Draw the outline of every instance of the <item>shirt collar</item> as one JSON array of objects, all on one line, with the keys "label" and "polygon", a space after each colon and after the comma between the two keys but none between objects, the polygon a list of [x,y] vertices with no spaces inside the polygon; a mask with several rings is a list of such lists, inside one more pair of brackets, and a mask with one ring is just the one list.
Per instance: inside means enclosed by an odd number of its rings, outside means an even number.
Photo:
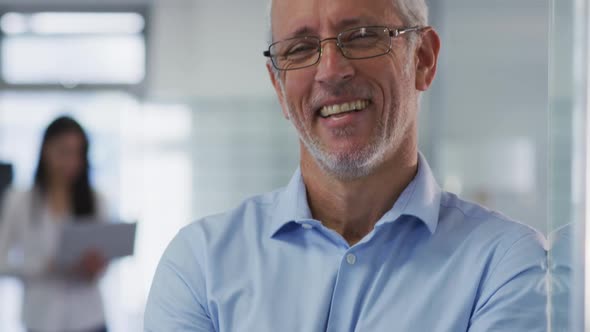
[{"label": "shirt collar", "polygon": [[[404,190],[391,209],[377,222],[376,226],[393,222],[403,215],[412,216],[423,222],[432,234],[436,231],[440,206],[441,191],[425,158],[419,152],[418,169],[416,176]],[[280,192],[272,213],[272,224],[269,236],[273,236],[284,227],[289,224],[313,219],[307,200],[306,190],[300,168],[298,167],[287,186]]]},{"label": "shirt collar", "polygon": [[393,222],[402,216],[411,216],[416,218],[424,223],[432,234],[436,231],[439,218],[440,204],[442,192],[435,179],[429,164],[420,152],[418,155],[418,170],[413,180],[408,185],[394,204],[393,208],[386,212],[384,216],[377,222],[376,226],[381,224]]},{"label": "shirt collar", "polygon": [[308,204],[306,190],[300,168],[297,168],[288,185],[280,192],[272,213],[272,224],[270,236],[273,236],[282,228],[289,223],[312,219],[312,215]]}]

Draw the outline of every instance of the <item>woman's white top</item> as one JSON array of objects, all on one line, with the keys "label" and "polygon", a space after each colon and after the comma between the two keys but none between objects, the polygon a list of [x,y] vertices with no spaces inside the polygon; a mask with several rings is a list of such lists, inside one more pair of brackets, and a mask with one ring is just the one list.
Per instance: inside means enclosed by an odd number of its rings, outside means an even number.
[{"label": "woman's white top", "polygon": [[[70,279],[49,272],[48,268],[59,246],[59,232],[64,223],[71,222],[71,217],[66,220],[56,221],[43,201],[36,210],[31,210],[34,190],[26,192],[10,192],[6,194],[1,211],[0,226],[0,275],[16,276],[22,280],[24,285],[24,294],[22,312],[23,322],[28,329],[47,332],[79,331],[99,326],[105,322],[103,304],[97,282]],[[97,220],[105,220],[104,205],[97,198]]]}]

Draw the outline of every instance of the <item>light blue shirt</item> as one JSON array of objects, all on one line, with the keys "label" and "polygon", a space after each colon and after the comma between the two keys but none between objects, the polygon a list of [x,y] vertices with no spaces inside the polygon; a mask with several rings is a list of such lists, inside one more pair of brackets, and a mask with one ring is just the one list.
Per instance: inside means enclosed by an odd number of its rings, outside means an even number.
[{"label": "light blue shirt", "polygon": [[145,330],[156,332],[182,331],[257,332],[346,332],[351,331],[374,332],[389,331],[412,332],[491,332],[546,332],[546,295],[545,286],[546,254],[542,237],[534,230],[475,204],[466,202],[439,188],[424,158],[420,156],[418,173],[391,208],[378,222],[373,230],[355,245],[349,246],[342,236],[312,218],[301,173],[297,171],[286,188],[251,198],[232,211],[202,219],[182,229],[165,251],[156,272],[145,312]]}]

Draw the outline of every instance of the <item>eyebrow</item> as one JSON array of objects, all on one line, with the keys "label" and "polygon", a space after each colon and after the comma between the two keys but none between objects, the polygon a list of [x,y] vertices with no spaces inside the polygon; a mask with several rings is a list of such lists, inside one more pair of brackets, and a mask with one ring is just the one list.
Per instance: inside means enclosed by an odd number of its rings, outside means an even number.
[{"label": "eyebrow", "polygon": [[[366,16],[344,19],[342,21],[338,22],[336,26],[338,30],[342,30],[353,26],[368,25],[375,25],[375,23],[368,23],[370,22],[374,22],[374,18]],[[309,26],[302,26],[294,31],[294,32],[288,35],[285,39],[296,37],[311,36],[316,36],[318,35],[317,31],[313,28]]]},{"label": "eyebrow", "polygon": [[309,26],[302,26],[296,30],[291,34],[290,34],[288,38],[304,36],[308,36],[313,34],[317,34],[314,29],[313,29]]},{"label": "eyebrow", "polygon": [[348,27],[355,25],[359,25],[362,22],[366,22],[367,20],[363,18],[351,18],[349,19],[345,19],[341,21],[337,24],[337,27],[341,28]]},{"label": "eyebrow", "polygon": [[341,21],[336,25],[339,30],[345,29],[348,28],[355,26],[359,26],[364,25],[362,26],[371,25],[377,25],[377,23],[375,23],[375,18],[367,16],[359,16],[361,17],[350,18],[344,19]]}]

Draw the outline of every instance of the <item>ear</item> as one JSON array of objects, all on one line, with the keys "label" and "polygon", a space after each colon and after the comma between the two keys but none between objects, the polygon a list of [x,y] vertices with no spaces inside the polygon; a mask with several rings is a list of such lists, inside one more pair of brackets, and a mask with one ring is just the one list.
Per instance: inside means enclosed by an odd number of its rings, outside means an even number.
[{"label": "ear", "polygon": [[287,110],[285,102],[285,97],[281,88],[280,83],[278,80],[278,78],[275,74],[274,69],[269,60],[266,64],[267,70],[269,74],[272,83],[281,105],[282,111],[283,114],[286,119],[289,120],[289,116]]},{"label": "ear", "polygon": [[421,35],[415,56],[416,70],[416,78],[415,85],[417,90],[424,91],[428,89],[434,79],[436,73],[438,57],[440,48],[440,40],[438,35],[432,27],[427,27],[422,30]]}]

